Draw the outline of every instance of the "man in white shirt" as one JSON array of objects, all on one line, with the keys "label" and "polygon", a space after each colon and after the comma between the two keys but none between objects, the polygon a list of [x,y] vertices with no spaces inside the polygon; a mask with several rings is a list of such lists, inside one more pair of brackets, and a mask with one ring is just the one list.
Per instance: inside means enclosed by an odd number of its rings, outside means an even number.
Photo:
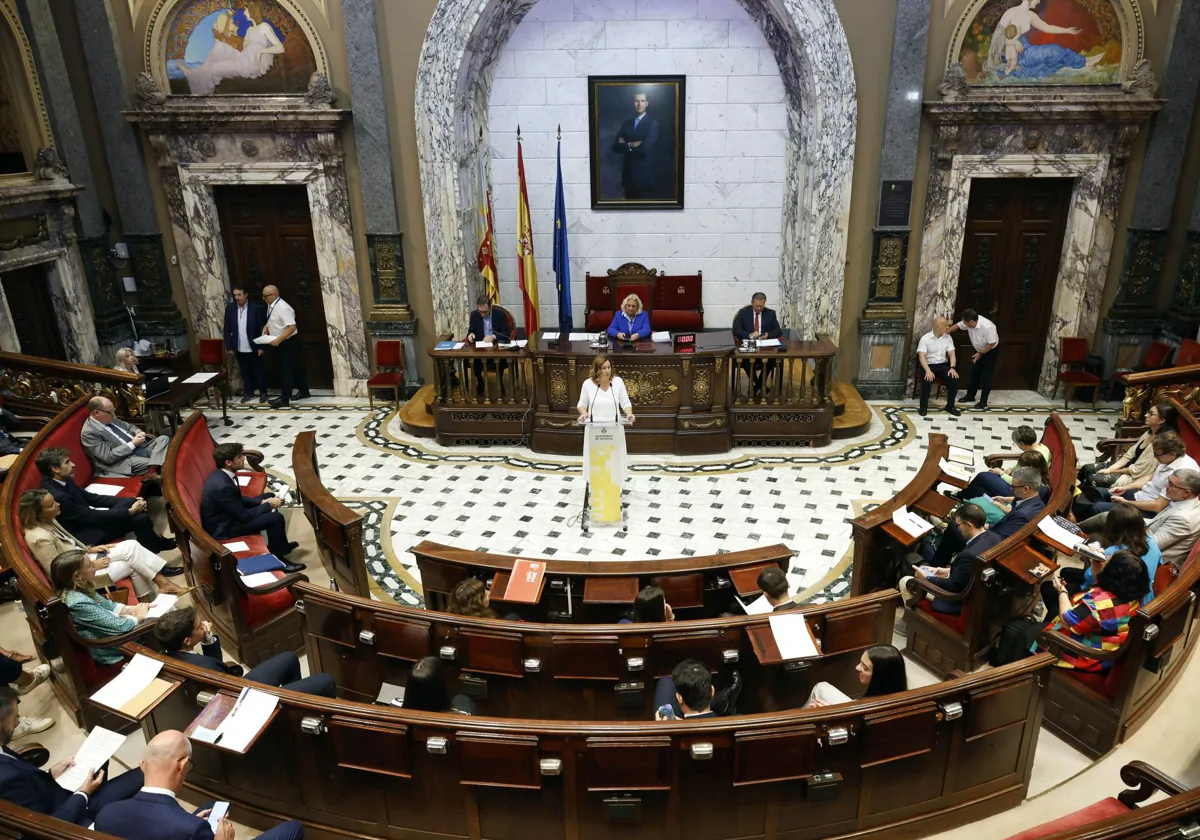
[{"label": "man in white shirt", "polygon": [[1177,569],[1183,565],[1200,535],[1200,472],[1185,468],[1176,470],[1170,475],[1165,493],[1170,502],[1167,507],[1146,524],[1148,534],[1153,537],[1163,556],[1164,561],[1172,563]]},{"label": "man in white shirt", "polygon": [[955,408],[955,400],[958,384],[958,374],[955,369],[956,359],[953,341],[948,332],[950,322],[942,316],[934,319],[932,331],[922,336],[918,344],[918,359],[921,370],[919,414],[924,417],[927,413],[929,396],[935,379],[941,379],[945,384],[947,395],[946,411],[955,417],[962,413]]},{"label": "man in white shirt", "polygon": [[960,321],[949,328],[950,335],[961,329],[966,330],[974,350],[973,363],[967,394],[959,401],[959,405],[967,405],[975,402],[977,391],[980,395],[977,409],[984,409],[988,407],[988,400],[993,382],[999,346],[997,329],[995,323],[985,317],[981,316],[973,309],[965,309]]},{"label": "man in white shirt", "polygon": [[276,286],[270,285],[263,288],[263,297],[267,307],[267,321],[262,333],[273,338],[269,345],[279,350],[283,382],[280,397],[268,401],[272,407],[288,406],[293,396],[293,387],[296,391],[295,399],[305,399],[311,396],[307,380],[301,343],[299,338],[294,309],[281,298]]},{"label": "man in white shirt", "polygon": [[1200,465],[1186,453],[1186,446],[1176,432],[1162,432],[1153,438],[1152,447],[1159,466],[1148,483],[1138,490],[1127,492],[1123,495],[1109,495],[1109,500],[1097,502],[1092,505],[1093,515],[1078,523],[1083,530],[1093,534],[1101,531],[1108,511],[1119,505],[1127,505],[1137,508],[1148,519],[1167,509],[1172,500],[1166,493],[1169,480],[1177,470],[1200,470]]}]

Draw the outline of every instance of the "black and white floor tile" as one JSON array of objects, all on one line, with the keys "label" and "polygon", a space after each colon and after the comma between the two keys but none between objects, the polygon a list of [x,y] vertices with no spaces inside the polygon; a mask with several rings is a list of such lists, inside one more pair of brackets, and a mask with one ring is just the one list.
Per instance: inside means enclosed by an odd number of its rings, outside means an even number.
[{"label": "black and white floor tile", "polygon": [[[795,551],[790,577],[794,589],[815,603],[844,596],[849,590],[849,570],[826,580],[849,550],[855,505],[883,501],[905,485],[923,462],[928,432],[939,431],[981,455],[1010,448],[1010,429],[1023,423],[1041,429],[1052,405],[1003,406],[993,403],[992,409],[955,418],[939,411],[920,418],[912,406],[879,403],[873,428],[860,440],[841,441],[823,450],[734,450],[724,459],[633,456],[626,494],[631,513],[628,532],[596,529],[585,536],[578,525],[584,486],[578,458],[542,458],[526,449],[448,449],[401,432],[392,409],[340,404],[295,405],[285,410],[231,410],[233,427],[211,426],[217,440],[237,440],[264,452],[266,468],[278,476],[291,476],[291,444],[299,431],[316,430],[320,478],[335,496],[365,511],[368,567],[381,592],[402,603],[420,603],[419,575],[408,548],[424,539],[456,546],[524,556],[626,560],[707,554],[784,543]],[[1094,411],[1088,406],[1062,413],[1082,461],[1089,460],[1097,440],[1111,436],[1118,410],[1111,405]]]}]

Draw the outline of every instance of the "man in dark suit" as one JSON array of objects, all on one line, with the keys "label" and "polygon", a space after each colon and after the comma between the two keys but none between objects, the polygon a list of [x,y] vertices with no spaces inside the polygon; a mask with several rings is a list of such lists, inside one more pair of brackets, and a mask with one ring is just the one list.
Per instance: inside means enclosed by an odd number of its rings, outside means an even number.
[{"label": "man in dark suit", "polygon": [[[493,307],[487,295],[482,294],[477,297],[477,308],[470,313],[468,333],[465,340],[471,343],[480,342],[510,342],[514,329],[504,311]],[[484,390],[483,361],[476,359],[473,363],[476,397],[482,396]],[[501,393],[505,393],[504,374],[508,366],[507,360],[499,358],[498,362],[487,361],[488,370],[497,370]]]},{"label": "man in dark suit", "polygon": [[0,743],[4,744],[0,758],[0,798],[24,808],[81,826],[89,826],[99,811],[107,805],[133,796],[143,785],[142,770],[132,770],[105,782],[106,768],[89,768],[84,780],[76,792],[67,791],[56,781],[73,763],[74,759],[67,759],[52,766],[48,772],[39,769],[22,758],[7,746],[19,721],[19,698],[16,690],[8,686],[0,686]]},{"label": "man in dark suit", "polygon": [[[180,804],[177,798],[191,766],[191,746],[187,737],[179,730],[165,730],[154,737],[146,746],[139,775],[144,774],[145,784],[137,793],[127,800],[110,804],[101,809],[95,820],[95,830],[130,840],[232,840],[235,834],[233,823],[226,816],[219,819],[215,833],[207,820],[212,808],[191,813]],[[292,820],[280,824],[259,835],[267,840],[300,840],[304,836],[301,822]]]},{"label": "man in dark suit", "polygon": [[[716,717],[712,704],[716,693],[708,667],[696,660],[684,660],[674,668],[671,675],[662,677],[657,681],[654,700],[656,720],[691,718]],[[668,706],[671,711],[664,716],[664,711]]]},{"label": "man in dark suit", "polygon": [[787,577],[779,567],[772,565],[762,570],[757,577],[757,585],[772,606],[774,611],[785,611],[799,608],[800,604],[791,598]]},{"label": "man in dark suit", "polygon": [[625,199],[656,199],[655,163],[654,159],[658,140],[659,128],[657,121],[647,114],[648,100],[645,93],[637,92],[633,102],[635,117],[622,123],[617,138],[612,147],[614,152],[623,156],[622,182]]},{"label": "man in dark suit", "polygon": [[254,338],[262,335],[267,321],[265,305],[250,300],[244,286],[234,284],[232,291],[234,300],[227,304],[224,320],[224,342],[226,350],[236,355],[244,385],[242,403],[250,402],[256,390],[260,396],[259,401],[264,403],[268,400],[265,372],[262,360],[263,349],[252,342]]},{"label": "man in dark suit", "polygon": [[[948,568],[937,567],[939,574],[927,574],[919,568],[913,571],[916,577],[926,579],[943,590],[955,593],[962,592],[970,584],[980,555],[1000,542],[1002,537],[993,531],[987,530],[985,512],[977,505],[968,503],[960,506],[954,514],[954,521],[965,542],[965,547],[956,554]],[[949,614],[961,614],[962,601],[949,601],[940,597],[933,597],[932,608],[936,611]],[[907,606],[913,607],[920,598],[909,593],[907,583],[912,577],[903,577],[898,585]]]},{"label": "man in dark suit", "polygon": [[[752,301],[750,305],[741,309],[735,317],[732,330],[734,336],[739,342],[748,340],[752,341],[781,338],[783,334],[774,310],[766,307],[766,295],[760,292],[752,294]],[[761,397],[763,384],[763,360],[755,359],[752,368],[750,360],[742,360],[741,367],[753,381],[754,397]],[[769,379],[775,366],[774,360],[768,360],[765,366],[766,374]]]},{"label": "man in dark suit", "polygon": [[[214,447],[213,456],[217,468],[207,476],[203,487],[201,508],[202,524],[205,530],[219,541],[266,531],[269,552],[281,560],[298,547],[298,543],[288,541],[284,516],[277,510],[283,503],[271,493],[251,497],[242,495],[235,472],[245,467],[243,447],[240,443],[223,443]],[[284,571],[290,573],[303,570],[305,565],[284,561]]]},{"label": "man in dark suit", "polygon": [[[1013,506],[1010,512],[992,526],[988,531],[1001,540],[1016,533],[1046,507],[1040,495],[1041,473],[1034,467],[1018,467],[1012,473]],[[953,556],[961,551],[966,545],[965,535],[952,522],[942,536],[928,563],[935,567],[947,567],[951,565]]]},{"label": "man in dark suit", "polygon": [[[213,633],[210,622],[201,620],[192,606],[174,609],[159,618],[153,632],[167,655],[196,666],[236,676],[244,676],[241,665],[224,663],[219,638]],[[277,654],[244,674],[247,680],[308,694],[329,697],[336,697],[336,685],[331,675],[320,673],[303,679],[298,658],[293,651],[285,651]],[[199,643],[202,654],[193,653],[193,649]]]},{"label": "man in dark suit", "polygon": [[[56,520],[79,541],[89,545],[100,545],[123,540],[130,531],[134,532],[139,543],[150,551],[157,553],[175,548],[175,542],[158,533],[146,511],[147,503],[144,498],[120,498],[91,493],[77,486],[73,479],[75,468],[68,449],[55,447],[40,451],[34,461],[43,478],[41,488],[49,492],[62,508]],[[180,574],[182,567],[163,568],[163,574],[170,576]]]}]

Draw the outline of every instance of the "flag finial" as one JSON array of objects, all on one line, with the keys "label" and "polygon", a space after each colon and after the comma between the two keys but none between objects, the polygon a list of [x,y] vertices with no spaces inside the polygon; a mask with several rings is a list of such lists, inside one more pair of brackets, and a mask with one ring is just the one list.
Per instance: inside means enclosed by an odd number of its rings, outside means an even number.
[{"label": "flag finial", "polygon": [[520,143],[521,141],[521,130],[519,125],[518,123],[517,130],[517,142]]},{"label": "flag finial", "polygon": [[560,142],[561,140],[562,133],[561,130],[561,124],[558,125],[557,134],[557,138]]}]

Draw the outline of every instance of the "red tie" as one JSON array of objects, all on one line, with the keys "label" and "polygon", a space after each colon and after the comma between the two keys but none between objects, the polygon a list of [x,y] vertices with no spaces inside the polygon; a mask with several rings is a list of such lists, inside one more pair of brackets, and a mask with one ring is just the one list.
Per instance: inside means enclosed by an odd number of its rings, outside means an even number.
[{"label": "red tie", "polygon": [[755,332],[757,333],[761,332],[760,315],[759,313],[755,313]]}]

